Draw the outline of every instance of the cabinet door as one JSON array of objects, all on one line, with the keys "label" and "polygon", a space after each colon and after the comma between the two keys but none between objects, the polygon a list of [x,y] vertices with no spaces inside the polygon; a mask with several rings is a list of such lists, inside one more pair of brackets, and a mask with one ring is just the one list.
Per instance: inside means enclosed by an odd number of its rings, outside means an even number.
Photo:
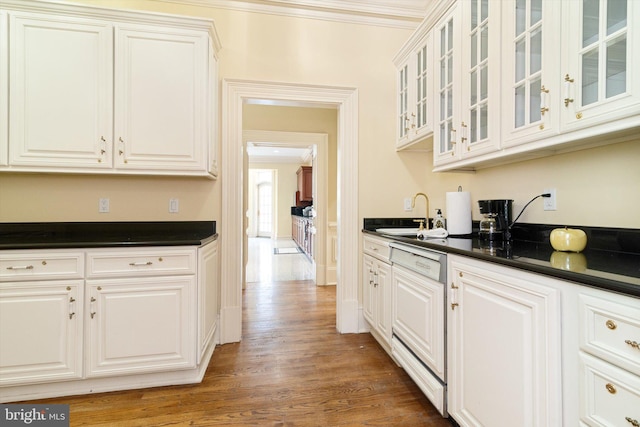
[{"label": "cabinet door", "polygon": [[640,47],[640,28],[636,28],[640,22],[640,4],[632,0],[583,0],[564,2],[563,15],[567,16],[566,22],[571,22],[576,24],[563,26],[563,83],[562,106],[564,131],[595,124],[608,122],[640,113],[640,81],[637,77],[637,71],[640,67],[640,59],[636,53]]},{"label": "cabinet door", "polygon": [[376,322],[376,327],[382,337],[389,346],[392,334],[391,327],[392,296],[391,289],[391,266],[381,262],[377,262],[377,267],[376,308],[377,315]]},{"label": "cabinet door", "polygon": [[558,130],[560,115],[559,71],[560,53],[559,45],[560,13],[561,2],[550,0],[504,0],[502,4],[503,15],[502,24],[502,64],[503,122],[502,147],[508,147],[544,138],[556,134]]},{"label": "cabinet door", "polygon": [[62,281],[11,282],[0,285],[0,382],[1,386],[67,380],[82,377],[83,286],[83,280],[66,280]]},{"label": "cabinet door", "polygon": [[372,327],[375,327],[374,313],[376,308],[375,305],[375,261],[370,255],[363,255],[362,273],[363,311],[363,316]]},{"label": "cabinet door", "polygon": [[399,68],[397,76],[397,103],[397,136],[396,147],[401,147],[406,145],[409,140],[409,135],[411,128],[411,120],[409,110],[409,63],[407,62]]},{"label": "cabinet door", "polygon": [[208,35],[204,32],[181,30],[161,27],[126,25],[116,26],[115,93],[115,132],[117,152],[115,159],[116,168],[122,170],[150,170],[169,173],[206,174],[208,167],[208,143],[210,118],[206,116],[208,95]]},{"label": "cabinet door", "polygon": [[10,164],[16,166],[39,166],[47,170],[58,168],[111,168],[112,89],[112,26],[108,23],[84,19],[24,13],[10,14],[10,69],[9,81],[10,85],[9,150]]},{"label": "cabinet door", "polygon": [[544,426],[561,425],[560,322],[560,299],[558,290],[536,283],[536,276],[464,258],[451,257],[448,274],[451,279],[449,297],[448,322],[448,369],[449,413],[463,426]]},{"label": "cabinet door", "polygon": [[191,368],[195,366],[196,335],[195,310],[195,276],[175,276],[173,277],[139,277],[134,279],[93,280],[87,281],[87,304],[88,308],[85,347],[88,365],[87,376],[95,377]]},{"label": "cabinet door", "polygon": [[9,105],[8,88],[8,17],[6,11],[0,10],[0,169],[8,165],[8,109]]},{"label": "cabinet door", "polygon": [[436,119],[434,125],[434,165],[450,163],[459,159],[460,150],[458,146],[459,138],[457,125],[460,121],[460,56],[459,5],[457,5],[435,26],[434,63],[437,68],[435,96],[436,100]]},{"label": "cabinet door", "polygon": [[199,347],[197,365],[207,349],[212,343],[217,324],[220,307],[219,255],[217,240],[199,249],[198,270],[198,341]]},{"label": "cabinet door", "polygon": [[461,121],[458,125],[461,157],[474,156],[495,151],[500,147],[500,2],[485,0],[470,0],[461,3],[461,26],[462,38],[461,67],[463,71],[461,78]]}]

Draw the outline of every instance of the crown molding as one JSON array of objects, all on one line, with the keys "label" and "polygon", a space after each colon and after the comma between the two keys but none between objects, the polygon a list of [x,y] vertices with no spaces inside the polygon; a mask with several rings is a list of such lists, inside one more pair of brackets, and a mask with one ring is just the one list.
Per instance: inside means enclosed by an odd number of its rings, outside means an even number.
[{"label": "crown molding", "polygon": [[[241,11],[293,17],[314,19],[337,22],[397,28],[414,30],[424,18],[426,11],[415,7],[413,2],[406,0],[398,0],[393,3],[388,1],[344,0],[324,0],[320,3],[316,0],[269,0],[265,1],[247,0],[156,0],[161,2]],[[396,3],[398,6],[389,6]]]}]

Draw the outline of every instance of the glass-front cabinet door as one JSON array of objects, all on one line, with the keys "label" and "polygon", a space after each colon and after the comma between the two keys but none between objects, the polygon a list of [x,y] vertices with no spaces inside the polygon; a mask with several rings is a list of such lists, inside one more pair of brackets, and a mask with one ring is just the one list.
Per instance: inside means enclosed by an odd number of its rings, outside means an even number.
[{"label": "glass-front cabinet door", "polygon": [[459,160],[460,150],[458,145],[460,141],[459,129],[460,119],[460,66],[459,61],[460,49],[458,25],[460,25],[458,16],[460,8],[459,3],[435,25],[434,58],[436,72],[435,107],[436,119],[434,125],[434,166]]},{"label": "glass-front cabinet door", "polygon": [[404,59],[398,68],[397,81],[397,123],[396,148],[401,149],[415,146],[433,134],[432,89],[432,69],[431,65],[432,57],[431,38],[430,33],[423,37],[416,43],[409,46],[408,58]]},{"label": "glass-front cabinet door", "polygon": [[409,76],[408,78],[409,66],[407,62],[398,69],[397,97],[398,95],[397,103],[397,140],[396,147],[404,146],[407,142],[410,129],[410,119],[408,109],[409,102],[408,97],[409,92],[408,87]]},{"label": "glass-front cabinet door", "polygon": [[563,22],[571,22],[576,24],[564,27],[563,42],[566,42],[562,57],[563,83],[562,105],[563,113],[563,126],[569,130],[640,114],[640,56],[638,52],[640,45],[640,3],[636,0],[582,0],[564,2],[563,16],[568,18]]},{"label": "glass-front cabinet door", "polygon": [[500,2],[485,0],[468,0],[461,3],[462,50],[461,103],[462,120],[459,125],[461,157],[474,156],[497,150],[500,146],[500,36]]},{"label": "glass-front cabinet door", "polygon": [[560,43],[558,31],[560,27],[560,2],[556,0],[507,0],[501,3],[503,8],[502,32],[502,60],[503,126],[503,146],[511,146],[547,137],[558,132],[559,112],[559,79]]}]

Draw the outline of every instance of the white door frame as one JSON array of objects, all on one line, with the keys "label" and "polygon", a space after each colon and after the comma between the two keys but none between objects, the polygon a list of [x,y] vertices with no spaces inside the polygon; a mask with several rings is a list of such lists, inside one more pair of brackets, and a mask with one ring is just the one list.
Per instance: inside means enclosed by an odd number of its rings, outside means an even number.
[{"label": "white door frame", "polygon": [[246,178],[243,173],[244,147],[242,123],[242,107],[246,100],[268,100],[282,105],[322,107],[338,107],[337,152],[338,183],[337,188],[338,248],[336,303],[336,328],[341,333],[359,333],[358,272],[358,258],[360,227],[358,219],[358,91],[354,88],[304,85],[224,79],[222,83],[222,156],[220,181],[222,185],[222,220],[220,226],[221,256],[221,289],[220,342],[224,343],[240,341],[242,328],[242,287],[244,280],[243,255],[243,241],[245,236],[243,202],[243,183]]}]

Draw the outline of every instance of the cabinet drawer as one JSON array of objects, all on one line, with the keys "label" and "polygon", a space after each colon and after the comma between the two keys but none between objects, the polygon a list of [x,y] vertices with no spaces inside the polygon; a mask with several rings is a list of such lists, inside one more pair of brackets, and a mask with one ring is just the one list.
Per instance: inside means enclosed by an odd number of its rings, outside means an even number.
[{"label": "cabinet drawer", "polygon": [[580,348],[585,351],[612,363],[635,374],[640,376],[640,313],[640,300],[630,297],[615,295],[592,296],[582,294],[579,298],[579,309],[581,314],[580,329]]},{"label": "cabinet drawer", "polygon": [[36,252],[30,251],[18,252],[0,253],[0,282],[24,280],[40,280],[57,279],[80,278],[84,277],[84,257],[82,253],[78,252],[57,251],[56,250]]},{"label": "cabinet drawer", "polygon": [[195,274],[196,264],[196,249],[163,249],[153,250],[120,250],[88,252],[87,257],[87,278],[110,277],[151,276],[166,275],[182,275]]},{"label": "cabinet drawer", "polygon": [[632,426],[634,421],[640,423],[640,377],[619,369],[608,363],[580,352],[580,367],[581,375],[580,418],[583,423],[590,426]]},{"label": "cabinet drawer", "polygon": [[363,252],[387,262],[389,261],[390,251],[389,244],[390,243],[386,240],[370,237],[363,237]]}]

